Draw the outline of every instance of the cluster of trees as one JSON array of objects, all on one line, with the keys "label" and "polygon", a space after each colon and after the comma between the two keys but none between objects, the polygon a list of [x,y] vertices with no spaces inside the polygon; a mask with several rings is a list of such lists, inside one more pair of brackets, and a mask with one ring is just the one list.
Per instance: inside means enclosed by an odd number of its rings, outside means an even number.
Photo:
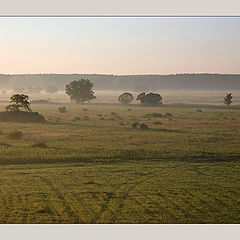
[{"label": "cluster of trees", "polygon": [[[148,105],[155,105],[162,104],[162,98],[160,94],[154,93],[147,93],[147,95],[145,92],[141,93],[137,96],[136,100],[140,101],[141,104]],[[122,104],[130,104],[133,100],[134,98],[132,94],[128,92],[121,94],[118,99]]]},{"label": "cluster of trees", "polygon": [[[66,85],[65,90],[66,94],[70,96],[70,99],[75,101],[77,104],[86,102],[96,98],[94,94],[93,88],[94,84],[87,79],[82,79],[77,81],[73,81]],[[31,112],[30,104],[28,95],[22,94],[13,94],[10,99],[10,104],[6,107],[6,111],[12,111],[16,112],[22,109]],[[136,100],[140,101],[141,104],[146,105],[155,105],[162,104],[162,98],[160,94],[154,93],[146,93],[142,92],[137,96]],[[130,104],[134,98],[132,94],[128,92],[125,92],[118,97],[118,100],[123,104]],[[227,93],[226,97],[225,97],[223,102],[229,106],[232,102],[232,93]],[[63,113],[66,112],[66,108],[60,106],[59,111]]]},{"label": "cluster of trees", "polygon": [[[75,101],[77,104],[86,102],[96,98],[94,94],[93,88],[94,84],[87,79],[82,79],[77,81],[73,81],[66,85],[65,90],[66,94],[70,96],[70,99]],[[162,98],[160,94],[154,93],[150,93],[146,94],[147,93],[141,93],[137,96],[136,100],[140,100],[141,104],[147,105],[150,104],[154,105],[163,103],[162,102]],[[132,94],[128,92],[125,92],[118,97],[118,101],[119,101],[123,104],[130,104],[133,100],[134,98]]]}]

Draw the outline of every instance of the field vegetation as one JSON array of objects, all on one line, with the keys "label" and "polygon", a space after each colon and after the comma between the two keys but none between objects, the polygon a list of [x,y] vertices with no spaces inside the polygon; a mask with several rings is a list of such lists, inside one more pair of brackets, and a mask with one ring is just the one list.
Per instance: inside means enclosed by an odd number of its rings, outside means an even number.
[{"label": "field vegetation", "polygon": [[[31,108],[45,117],[46,123],[31,123],[1,122],[0,129],[0,195],[0,223],[239,223],[240,215],[240,150],[239,146],[240,132],[240,109],[237,105],[228,107],[223,105],[185,104],[163,104],[157,107],[146,107],[135,104],[130,105],[93,103],[78,104],[63,103],[67,110],[64,114],[58,111],[63,102],[48,104],[31,104]],[[15,132],[22,133],[20,138],[8,137]],[[1,108],[7,105],[2,101]]]}]

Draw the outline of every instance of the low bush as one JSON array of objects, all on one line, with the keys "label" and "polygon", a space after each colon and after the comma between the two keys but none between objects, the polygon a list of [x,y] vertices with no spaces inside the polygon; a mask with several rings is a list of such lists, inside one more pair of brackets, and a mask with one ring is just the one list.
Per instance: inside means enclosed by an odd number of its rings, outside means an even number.
[{"label": "low bush", "polygon": [[38,142],[33,144],[32,143],[32,147],[33,147],[36,148],[34,147],[41,148],[47,148],[48,147],[46,143],[42,142]]},{"label": "low bush", "polygon": [[132,127],[134,128],[138,128],[136,127],[140,124],[138,122],[134,122],[133,124],[132,122]]},{"label": "low bush", "polygon": [[7,138],[14,140],[18,140],[22,138],[23,137],[23,133],[22,132],[18,130],[15,130],[13,131],[9,133],[8,132]]},{"label": "low bush", "polygon": [[158,121],[154,121],[156,122],[153,122],[153,124],[158,125],[162,125],[162,122]]},{"label": "low bush", "polygon": [[111,112],[112,117],[113,116],[117,116],[117,113],[115,112]]},{"label": "low bush", "polygon": [[148,130],[149,128],[146,124],[142,123],[140,126],[141,129],[144,130]]},{"label": "low bush", "polygon": [[83,111],[87,111],[89,109],[85,108],[84,107]]},{"label": "low bush", "polygon": [[169,118],[173,117],[172,116],[172,114],[167,112],[164,116],[164,117]]},{"label": "low bush", "polygon": [[200,109],[196,109],[197,112],[202,112],[202,110]]},{"label": "low bush", "polygon": [[164,116],[160,113],[152,113],[144,115],[145,118],[159,118]]},{"label": "low bush", "polygon": [[0,147],[11,147],[11,145],[7,143],[3,142],[0,142]]},{"label": "low bush", "polygon": [[59,107],[58,110],[60,113],[66,113],[67,111],[65,106],[61,106],[63,107]]}]

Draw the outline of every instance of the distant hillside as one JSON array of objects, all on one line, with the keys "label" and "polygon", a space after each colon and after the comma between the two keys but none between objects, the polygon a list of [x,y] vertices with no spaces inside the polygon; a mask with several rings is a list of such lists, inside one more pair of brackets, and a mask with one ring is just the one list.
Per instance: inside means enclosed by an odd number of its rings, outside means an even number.
[{"label": "distant hillside", "polygon": [[0,89],[11,89],[14,87],[40,87],[44,89],[47,85],[54,85],[58,86],[59,90],[64,90],[66,84],[74,80],[78,80],[82,78],[88,79],[95,83],[95,90],[117,90],[148,91],[167,90],[167,89],[176,90],[240,90],[240,74],[187,74],[165,75],[111,75],[89,74],[34,74],[12,75],[8,75],[0,74]]}]

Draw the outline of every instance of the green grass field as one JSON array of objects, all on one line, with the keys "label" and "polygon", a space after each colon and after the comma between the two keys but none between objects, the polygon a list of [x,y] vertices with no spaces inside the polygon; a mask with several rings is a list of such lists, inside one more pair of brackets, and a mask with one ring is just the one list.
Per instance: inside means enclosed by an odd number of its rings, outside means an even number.
[{"label": "green grass field", "polygon": [[[189,106],[165,105],[157,108],[134,105],[130,106],[103,104],[86,104],[82,105],[64,104],[67,108],[67,113],[58,113],[59,104],[36,104],[31,107],[45,116],[48,124],[6,123],[0,123],[0,134],[0,223],[240,223],[240,114],[240,109],[236,106],[229,109],[216,106]],[[8,133],[16,129],[23,132],[23,138],[19,140],[8,139]],[[131,127],[134,122],[147,124],[150,129],[146,130]],[[45,143],[48,148],[33,147],[37,143]],[[156,113],[161,113],[164,117],[155,117]],[[166,112],[172,114],[165,117]]]}]

